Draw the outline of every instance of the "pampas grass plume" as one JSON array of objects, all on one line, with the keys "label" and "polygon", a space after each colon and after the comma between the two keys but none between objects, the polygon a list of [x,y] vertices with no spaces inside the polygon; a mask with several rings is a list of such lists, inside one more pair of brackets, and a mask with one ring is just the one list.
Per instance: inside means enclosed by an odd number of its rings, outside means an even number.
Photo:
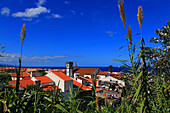
[{"label": "pampas grass plume", "polygon": [[23,45],[24,41],[23,43],[24,40],[26,35],[26,28],[24,23],[21,30],[21,33],[20,38],[21,36],[20,40]]},{"label": "pampas grass plume", "polygon": [[142,26],[143,16],[143,11],[142,6],[139,6],[138,9],[138,13],[137,17],[138,15],[138,20],[140,27]]},{"label": "pampas grass plume", "polygon": [[132,34],[130,25],[128,25],[127,29],[129,40],[131,48],[132,46]]},{"label": "pampas grass plume", "polygon": [[119,10],[121,19],[122,19],[124,26],[125,28],[125,19],[124,6],[124,1],[123,0],[119,0],[118,3]]}]

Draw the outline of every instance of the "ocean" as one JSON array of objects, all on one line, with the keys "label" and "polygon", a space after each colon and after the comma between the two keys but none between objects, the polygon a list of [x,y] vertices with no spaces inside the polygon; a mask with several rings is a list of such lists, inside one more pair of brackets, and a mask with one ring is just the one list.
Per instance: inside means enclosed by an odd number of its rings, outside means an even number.
[{"label": "ocean", "polygon": [[[122,72],[120,71],[125,72],[130,72],[128,70],[123,67],[113,67],[113,72]],[[46,69],[44,68],[55,69],[66,69],[66,67],[21,67],[24,68],[41,68]],[[107,72],[108,70],[109,72],[108,67],[78,67],[81,68],[98,68],[102,71],[104,72],[105,70]]]}]

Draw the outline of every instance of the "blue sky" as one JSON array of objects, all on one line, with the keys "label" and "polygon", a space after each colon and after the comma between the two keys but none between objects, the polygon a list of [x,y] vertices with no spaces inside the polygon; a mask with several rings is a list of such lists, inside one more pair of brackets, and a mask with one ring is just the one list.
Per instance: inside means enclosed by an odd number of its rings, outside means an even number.
[{"label": "blue sky", "polygon": [[[0,0],[0,44],[6,46],[4,55],[5,57],[0,58],[0,64],[7,64],[18,65],[18,56],[20,52],[20,33],[22,25],[25,23],[27,32],[23,47],[23,66],[65,66],[65,61],[72,61],[77,62],[78,66],[107,66],[111,65],[115,66],[119,66],[122,64],[111,60],[121,55],[120,59],[128,59],[128,55],[127,48],[118,51],[119,48],[126,45],[126,43],[123,25],[120,17],[117,0]],[[170,10],[169,3],[170,5],[170,0],[125,0],[125,13],[127,25],[131,25],[133,38],[133,43],[136,43],[140,40],[140,36],[136,36],[134,35],[140,32],[140,31],[137,19],[137,12],[140,5],[143,7],[143,14],[144,18],[142,27],[143,31],[143,36],[145,40],[146,46],[158,46],[149,43],[150,37],[156,37],[155,33],[155,29],[161,28],[165,24],[170,20]]]}]

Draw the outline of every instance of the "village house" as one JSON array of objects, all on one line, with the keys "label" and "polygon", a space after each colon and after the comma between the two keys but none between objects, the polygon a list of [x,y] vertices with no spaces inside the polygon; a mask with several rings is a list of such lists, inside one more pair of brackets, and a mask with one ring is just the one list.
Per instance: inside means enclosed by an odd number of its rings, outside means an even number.
[{"label": "village house", "polygon": [[75,77],[81,76],[91,78],[95,78],[93,77],[101,71],[99,68],[78,68],[74,70],[74,77],[77,78]]},{"label": "village house", "polygon": [[[20,80],[27,79],[31,77],[31,76],[29,73],[25,72],[21,72],[20,76]],[[16,74],[12,74],[11,77],[12,80],[16,80],[17,78],[17,74],[15,73]]]},{"label": "village house", "polygon": [[97,75],[98,79],[102,79],[108,76],[110,76],[110,73],[108,72],[99,72]]},{"label": "village house", "polygon": [[62,72],[58,71],[52,71],[54,72],[50,72],[44,76],[46,76],[50,78],[53,82],[54,80],[55,85],[59,87],[61,90],[61,92],[68,92],[69,90],[69,86],[72,90],[73,86],[73,79],[72,79],[68,76]]},{"label": "village house", "polygon": [[[35,83],[40,85],[40,87],[45,86],[51,86],[55,85],[54,81],[49,78],[50,77],[44,76],[39,76],[35,77],[32,77],[31,80],[33,80]],[[39,83],[38,84],[38,82],[39,82]]]},{"label": "village house", "polygon": [[[21,89],[25,88],[30,85],[35,85],[35,82],[30,79],[25,79],[27,80],[20,80],[20,84],[19,88]],[[16,80],[13,80],[8,82],[10,86],[11,85],[12,87],[16,87]]]},{"label": "village house", "polygon": [[107,77],[99,79],[103,82],[117,83],[119,86],[124,87],[125,87],[125,82],[122,80],[120,80],[111,76],[109,76]]}]

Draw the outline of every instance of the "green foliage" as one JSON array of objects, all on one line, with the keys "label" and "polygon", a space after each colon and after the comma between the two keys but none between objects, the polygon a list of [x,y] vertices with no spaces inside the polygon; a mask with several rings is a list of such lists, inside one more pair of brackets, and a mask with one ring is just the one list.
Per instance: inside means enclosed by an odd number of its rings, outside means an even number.
[{"label": "green foliage", "polygon": [[7,74],[0,74],[0,83],[3,83],[8,84],[8,81],[12,80],[11,79],[11,75]]},{"label": "green foliage", "polygon": [[113,70],[113,66],[111,64],[108,68],[108,69],[111,73]]},{"label": "green foliage", "polygon": [[153,47],[155,48],[149,47],[145,47],[145,55],[148,61],[149,66],[150,66],[154,67],[156,71],[158,71],[162,70],[162,72],[164,72],[168,75],[170,75],[170,64],[169,66],[170,62],[170,23],[166,24],[168,25],[162,25],[164,26],[160,29],[157,29],[156,32],[157,35],[159,35],[159,38],[154,37],[149,41],[153,43],[158,43],[156,44],[161,46],[159,47]]}]

